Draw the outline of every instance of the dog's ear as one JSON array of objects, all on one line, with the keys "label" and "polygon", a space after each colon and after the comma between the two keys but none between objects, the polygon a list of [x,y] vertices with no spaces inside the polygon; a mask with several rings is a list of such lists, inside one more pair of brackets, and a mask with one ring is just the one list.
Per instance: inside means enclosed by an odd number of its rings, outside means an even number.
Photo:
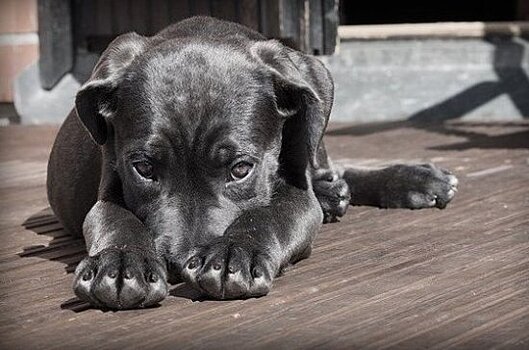
[{"label": "dog's ear", "polygon": [[289,138],[283,144],[287,142],[289,147],[299,147],[300,142],[304,150],[287,150],[288,153],[305,154],[313,167],[318,168],[317,157],[318,149],[329,118],[330,110],[332,106],[333,84],[329,73],[320,61],[313,57],[285,47],[276,40],[254,42],[251,49],[252,55],[261,62],[272,77],[276,107],[280,116],[286,118],[283,136]]},{"label": "dog's ear", "polygon": [[116,90],[123,79],[127,68],[137,56],[145,50],[149,39],[134,33],[130,33],[119,36],[115,39],[102,54],[94,69],[90,78],[81,88],[76,95],[75,104],[75,108],[78,116],[96,143],[101,145],[106,142],[108,129],[107,124],[107,119],[112,116],[116,109],[117,101]]}]

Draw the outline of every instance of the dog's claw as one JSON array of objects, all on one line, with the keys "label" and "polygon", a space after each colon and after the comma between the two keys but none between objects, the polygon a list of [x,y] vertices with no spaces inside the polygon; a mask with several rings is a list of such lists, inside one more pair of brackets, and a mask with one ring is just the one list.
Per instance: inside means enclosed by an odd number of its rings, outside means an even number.
[{"label": "dog's claw", "polygon": [[273,271],[268,271],[273,265],[266,254],[258,253],[259,249],[245,249],[241,247],[236,247],[221,238],[198,250],[197,256],[192,257],[187,265],[188,269],[183,271],[183,278],[193,287],[216,299],[227,299],[257,297],[267,294],[272,285]]},{"label": "dog's claw", "polygon": [[313,189],[322,209],[324,215],[323,219],[323,223],[329,223],[338,221],[338,217],[344,216],[349,205],[351,194],[348,186],[344,179],[339,179],[332,171],[329,175],[313,180]]},{"label": "dog's claw", "polygon": [[159,278],[157,274],[155,273],[150,273],[149,276],[148,280],[150,283],[154,283],[158,282]]},{"label": "dog's claw", "polygon": [[431,164],[424,164],[422,165],[397,165],[391,166],[383,170],[385,172],[387,187],[383,192],[384,194],[381,200],[381,207],[386,208],[407,208],[414,209],[431,208],[436,207],[443,210],[451,200],[456,196],[458,181],[456,177],[445,169],[439,168]]},{"label": "dog's claw", "polygon": [[83,281],[87,281],[92,279],[93,274],[91,270],[89,270],[85,272],[82,277]]},{"label": "dog's claw", "polygon": [[80,299],[88,302],[97,307],[113,309],[126,309],[149,306],[155,304],[164,299],[167,294],[167,287],[165,266],[155,258],[148,256],[144,256],[136,252],[124,250],[107,249],[102,251],[98,255],[85,258],[78,266],[75,273],[74,290],[76,294]]}]

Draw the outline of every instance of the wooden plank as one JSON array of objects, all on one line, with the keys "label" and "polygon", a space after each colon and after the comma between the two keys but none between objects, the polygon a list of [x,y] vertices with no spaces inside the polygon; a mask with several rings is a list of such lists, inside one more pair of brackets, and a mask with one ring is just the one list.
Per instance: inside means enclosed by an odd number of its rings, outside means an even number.
[{"label": "wooden plank", "polygon": [[300,7],[302,1],[283,1],[285,0],[279,2],[280,6],[279,7],[280,37],[287,45],[293,48],[302,50],[301,43],[300,22],[304,21],[304,17]]},{"label": "wooden plank", "polygon": [[227,20],[233,21],[237,21],[237,13],[238,9],[236,0],[211,0],[211,15],[215,17]]},{"label": "wooden plank", "polygon": [[270,0],[266,1],[260,0],[260,18],[261,32],[269,38],[280,38],[281,33],[280,26],[280,0]]},{"label": "wooden plank", "polygon": [[334,49],[334,46],[330,52],[331,45],[327,43],[328,49],[324,48],[324,41],[336,40],[337,14],[337,5],[333,0],[332,5],[329,1],[317,0],[298,0],[292,1],[274,0],[260,2],[260,20],[261,32],[268,37],[278,39],[288,46],[309,53],[323,54],[327,52],[332,53]]},{"label": "wooden plank", "polygon": [[179,21],[192,15],[191,10],[191,6],[190,2],[186,1],[177,1],[167,0],[169,9],[169,23],[175,23]]},{"label": "wooden plank", "polygon": [[[74,298],[71,289],[73,267],[84,255],[82,241],[65,236],[46,205],[45,176],[46,162],[56,127],[0,127],[0,277],[0,348],[89,348],[96,344],[102,349],[129,348],[208,348],[373,348],[381,349],[452,348],[476,349],[495,348],[526,349],[529,339],[529,277],[529,221],[527,160],[529,156],[529,126],[527,122],[489,124],[466,122],[427,126],[407,123],[394,123],[366,126],[331,125],[325,138],[328,149],[336,163],[382,164],[391,161],[433,161],[456,172],[460,180],[459,194],[447,209],[412,211],[351,207],[340,223],[324,225],[315,242],[312,257],[299,263],[275,281],[273,291],[266,297],[241,301],[193,301],[201,296],[184,285],[171,286],[171,295],[158,308],[111,313],[94,310]],[[490,139],[484,148],[473,141],[476,136]],[[493,142],[510,138],[510,143]]]},{"label": "wooden plank", "polygon": [[[90,34],[95,36],[108,37],[114,35],[113,28],[113,23],[116,18],[114,10],[116,10],[113,5],[113,1],[105,0],[98,0],[94,1],[94,7],[95,5],[93,16],[89,13],[85,14],[93,23],[93,30]],[[119,13],[120,9],[116,9],[119,11],[115,13]]]},{"label": "wooden plank", "polygon": [[113,23],[114,29],[114,33],[119,35],[120,34],[126,33],[133,30],[130,20],[131,14],[131,4],[129,0],[112,0],[112,11],[114,15]]},{"label": "wooden plank", "polygon": [[323,17],[322,0],[310,0],[309,20],[310,24],[309,38],[311,54],[318,55],[324,52],[323,39]]},{"label": "wooden plank", "polygon": [[130,24],[138,34],[147,35],[151,35],[152,30],[151,21],[151,14],[149,10],[149,0],[129,0],[130,16]]},{"label": "wooden plank", "polygon": [[68,72],[72,69],[73,63],[73,42],[71,15],[71,4],[70,0],[39,0],[38,5],[39,48],[40,52],[39,67],[39,73],[41,85],[44,89],[51,89]]},{"label": "wooden plank", "polygon": [[156,33],[167,26],[171,23],[170,16],[170,6],[172,2],[168,0],[149,0],[149,10],[151,17],[151,27],[150,29],[152,33]]},{"label": "wooden plank", "polygon": [[191,1],[190,5],[191,13],[194,15],[211,15],[212,12],[210,0],[198,0],[194,1]]},{"label": "wooden plank", "polygon": [[299,18],[298,22],[299,28],[299,49],[307,53],[312,53],[311,44],[310,42],[311,38],[311,23],[310,16],[311,18],[310,0],[303,0],[298,2],[298,14]]},{"label": "wooden plank", "polygon": [[259,0],[239,0],[238,3],[239,8],[238,10],[239,16],[238,21],[242,24],[246,26],[255,30],[260,30],[259,5]]},{"label": "wooden plank", "polygon": [[337,43],[338,37],[337,32],[339,24],[338,5],[338,0],[322,0],[323,14],[323,26],[324,48],[323,55],[330,55],[334,53]]}]

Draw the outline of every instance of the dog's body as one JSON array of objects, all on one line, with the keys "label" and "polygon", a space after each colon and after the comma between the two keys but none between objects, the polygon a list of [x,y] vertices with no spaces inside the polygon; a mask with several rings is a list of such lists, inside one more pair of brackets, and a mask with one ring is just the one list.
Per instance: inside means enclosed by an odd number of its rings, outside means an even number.
[{"label": "dog's body", "polygon": [[77,94],[76,109],[68,116],[57,137],[48,166],[48,195],[52,208],[67,230],[75,235],[84,235],[89,255],[77,268],[74,289],[78,296],[98,307],[127,308],[154,305],[167,295],[167,280],[182,280],[215,298],[240,298],[264,295],[269,291],[274,278],[284,267],[309,255],[313,239],[323,221],[331,221],[344,214],[348,204],[417,208],[444,207],[453,197],[457,180],[446,171],[430,165],[398,165],[376,170],[348,169],[340,174],[331,168],[321,139],[332,107],[333,85],[329,72],[317,59],[286,47],[240,25],[205,17],[195,17],[176,24],[149,38],[130,33],[117,37],[103,54],[90,79]]}]

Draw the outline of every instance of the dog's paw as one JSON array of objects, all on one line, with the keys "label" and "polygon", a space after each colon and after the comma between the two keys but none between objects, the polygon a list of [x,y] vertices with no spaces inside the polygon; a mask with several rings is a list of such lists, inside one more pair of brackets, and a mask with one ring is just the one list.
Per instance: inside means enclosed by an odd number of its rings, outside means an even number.
[{"label": "dog's paw", "polygon": [[159,302],[165,298],[168,291],[166,279],[167,275],[165,264],[157,259],[154,255],[148,254],[143,251],[112,248],[104,250],[92,257],[85,258],[75,270],[74,291],[79,298],[90,303],[95,307],[113,309],[127,309],[151,306]]},{"label": "dog's paw", "polygon": [[447,170],[437,167],[432,164],[421,164],[419,165],[397,165],[391,166],[385,169],[386,183],[385,190],[381,201],[382,207],[419,209],[436,207],[442,209],[452,200],[457,191],[458,179]]},{"label": "dog's paw", "polygon": [[313,189],[322,209],[324,216],[323,223],[336,222],[338,217],[342,217],[346,213],[351,197],[349,188],[345,180],[341,179],[329,173],[329,176],[313,180]]},{"label": "dog's paw", "polygon": [[229,299],[265,296],[270,290],[277,269],[269,255],[257,247],[252,247],[236,242],[231,242],[224,237],[220,238],[209,244],[198,249],[195,254],[190,257],[184,266],[182,274],[185,280],[194,288],[203,292],[216,299]]}]

